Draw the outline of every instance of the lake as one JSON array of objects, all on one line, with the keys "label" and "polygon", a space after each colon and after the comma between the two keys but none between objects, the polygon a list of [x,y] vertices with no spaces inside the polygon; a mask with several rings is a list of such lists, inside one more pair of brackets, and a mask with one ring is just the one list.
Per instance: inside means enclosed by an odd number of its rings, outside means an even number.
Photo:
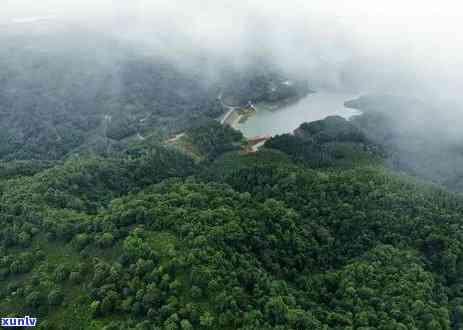
[{"label": "lake", "polygon": [[321,91],[309,95],[295,103],[277,110],[270,111],[257,107],[257,113],[245,122],[236,126],[246,137],[251,137],[263,135],[274,135],[288,133],[299,127],[301,123],[314,121],[322,119],[328,116],[335,115],[341,116],[347,119],[355,115],[362,114],[357,110],[344,107],[344,102],[350,100],[357,98],[359,94],[337,93]]}]

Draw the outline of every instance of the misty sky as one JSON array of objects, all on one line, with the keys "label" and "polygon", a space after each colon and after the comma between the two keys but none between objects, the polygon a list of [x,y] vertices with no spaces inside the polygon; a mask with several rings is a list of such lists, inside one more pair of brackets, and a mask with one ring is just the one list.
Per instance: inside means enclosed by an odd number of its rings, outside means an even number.
[{"label": "misty sky", "polygon": [[341,1],[328,0],[318,1],[290,0],[283,1],[253,0],[216,1],[208,0],[66,0],[4,0],[0,14],[2,30],[12,31],[26,25],[54,22],[61,24],[74,23],[112,33],[118,37],[131,39],[156,52],[165,52],[168,57],[182,52],[199,51],[227,57],[238,65],[245,62],[256,53],[267,54],[288,71],[310,75],[321,84],[335,86],[343,84],[342,79],[358,74],[355,79],[369,81],[364,84],[373,90],[408,89],[414,88],[441,94],[458,95],[461,84],[463,57],[463,24],[461,18],[463,6],[459,1],[441,1],[393,0],[385,1],[363,0]]}]

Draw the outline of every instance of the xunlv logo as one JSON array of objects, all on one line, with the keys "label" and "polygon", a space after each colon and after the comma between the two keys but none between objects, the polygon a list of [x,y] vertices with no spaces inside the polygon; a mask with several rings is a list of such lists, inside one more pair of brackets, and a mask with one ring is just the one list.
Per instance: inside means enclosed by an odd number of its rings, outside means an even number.
[{"label": "xunlv logo", "polygon": [[1,326],[4,327],[35,327],[37,323],[37,318],[31,318],[28,316],[24,316],[26,317],[18,318],[2,318],[1,321]]}]

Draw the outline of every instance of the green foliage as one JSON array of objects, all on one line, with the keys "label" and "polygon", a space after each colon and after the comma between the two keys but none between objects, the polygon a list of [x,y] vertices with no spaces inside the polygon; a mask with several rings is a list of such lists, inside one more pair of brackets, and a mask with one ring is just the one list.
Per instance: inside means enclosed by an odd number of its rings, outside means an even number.
[{"label": "green foliage", "polygon": [[242,134],[213,122],[201,123],[188,131],[187,136],[208,161],[197,164],[183,153],[148,142],[134,144],[124,151],[106,156],[74,155],[57,164],[27,162],[5,165],[0,183],[0,310],[7,315],[38,315],[41,329],[60,329],[64,323],[67,329],[321,329],[443,329],[459,329],[463,319],[463,230],[461,224],[463,200],[460,196],[391,172],[377,164],[381,154],[374,143],[349,122],[335,117],[301,126],[294,134],[272,138],[263,150],[253,154],[241,155],[234,150],[242,141]]},{"label": "green foliage", "polygon": [[239,150],[244,139],[243,134],[227,125],[222,125],[216,121],[211,121],[204,124],[193,128],[187,131],[188,138],[191,144],[193,144],[200,153],[210,160],[215,158],[226,152],[234,150]]},{"label": "green foliage", "polygon": [[442,289],[435,281],[433,275],[425,270],[424,266],[418,257],[407,251],[402,251],[389,246],[378,246],[357,261],[345,267],[336,274],[339,282],[334,298],[330,303],[339,315],[346,319],[356,327],[369,327],[379,329],[387,329],[392,325],[397,328],[406,328],[431,329],[437,325],[437,329],[450,329],[450,325],[448,311],[441,306],[447,302],[437,293]]},{"label": "green foliage", "polygon": [[53,166],[55,164],[52,162],[41,161],[35,160],[28,160],[26,161],[10,161],[6,162],[4,161],[0,162],[0,177],[2,180],[14,178],[24,176],[31,176]]},{"label": "green foliage", "polygon": [[269,140],[265,143],[265,147],[282,151],[288,154],[294,161],[302,163],[311,167],[351,167],[355,165],[361,165],[381,163],[381,154],[380,149],[366,138],[362,132],[351,123],[340,117],[333,116],[325,119],[309,123],[304,123],[296,130],[294,135],[286,134],[274,137]]},{"label": "green foliage", "polygon": [[232,77],[226,86],[226,92],[224,96],[224,100],[227,104],[240,105],[247,105],[249,101],[255,103],[260,102],[276,102],[300,97],[312,92],[308,87],[308,82],[303,80],[290,81],[281,73],[267,65],[265,59],[260,58],[258,63],[250,67],[242,73],[237,74]]},{"label": "green foliage", "polygon": [[312,140],[317,143],[320,144],[331,142],[343,142],[362,143],[367,144],[369,142],[363,133],[355,126],[344,118],[336,116],[329,116],[322,120],[301,124],[299,128],[295,131],[295,135],[299,136],[304,139]]},{"label": "green foliage", "polygon": [[134,54],[132,45],[115,41],[100,34],[88,35],[83,39],[70,30],[66,41],[54,32],[48,31],[49,37],[39,36],[30,40],[26,35],[13,33],[1,35],[0,65],[3,69],[0,73],[0,160],[31,160],[29,159],[58,160],[76,151],[91,149],[104,153],[113,148],[118,149],[121,140],[140,134],[150,133],[154,130],[164,136],[174,132],[185,130],[199,117],[211,119],[219,117],[224,111],[217,99],[219,89],[208,86],[204,73],[178,69],[176,65],[157,57]]}]

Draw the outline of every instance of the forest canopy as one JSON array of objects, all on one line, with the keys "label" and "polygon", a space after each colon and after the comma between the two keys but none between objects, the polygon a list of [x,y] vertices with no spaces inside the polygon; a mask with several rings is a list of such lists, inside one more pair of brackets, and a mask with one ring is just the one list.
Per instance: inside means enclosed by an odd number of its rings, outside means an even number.
[{"label": "forest canopy", "polygon": [[[462,277],[463,253],[461,219],[463,199],[436,186],[419,183],[411,177],[396,175],[383,166],[373,144],[350,123],[338,118],[329,118],[323,121],[301,125],[295,136],[280,136],[269,141],[260,152],[244,155],[227,148],[227,141],[241,141],[241,134],[216,123],[191,129],[190,136],[198,141],[197,145],[210,159],[198,162],[174,148],[153,144],[148,141],[108,157],[96,156],[71,157],[61,164],[28,168],[26,163],[11,164],[11,169],[5,168],[0,187],[2,229],[0,233],[0,310],[8,316],[37,315],[40,329],[80,329],[436,329],[459,329],[463,315]],[[330,143],[353,146],[376,161],[357,162],[357,154],[347,163],[350,153],[338,158],[325,151],[335,162],[314,164],[313,158]]]},{"label": "forest canopy", "polygon": [[23,48],[24,39],[5,38],[0,57],[0,101],[0,313],[2,317],[37,316],[39,330],[114,330],[118,329],[159,330],[220,329],[261,330],[311,329],[316,330],[457,330],[463,328],[463,197],[451,190],[461,191],[461,145],[448,134],[430,138],[441,127],[430,119],[425,133],[413,128],[406,122],[396,126],[398,113],[406,110],[410,119],[422,103],[389,95],[366,96],[345,104],[364,111],[350,120],[335,116],[301,124],[293,133],[273,136],[256,152],[242,133],[218,120],[234,107],[295,100],[312,92],[307,81],[288,76],[259,58],[253,70],[239,70],[225,63],[209,73],[207,65],[187,69],[150,53],[133,54],[127,44],[96,35],[87,37],[96,54],[81,51],[70,39],[54,49],[45,37]]}]

